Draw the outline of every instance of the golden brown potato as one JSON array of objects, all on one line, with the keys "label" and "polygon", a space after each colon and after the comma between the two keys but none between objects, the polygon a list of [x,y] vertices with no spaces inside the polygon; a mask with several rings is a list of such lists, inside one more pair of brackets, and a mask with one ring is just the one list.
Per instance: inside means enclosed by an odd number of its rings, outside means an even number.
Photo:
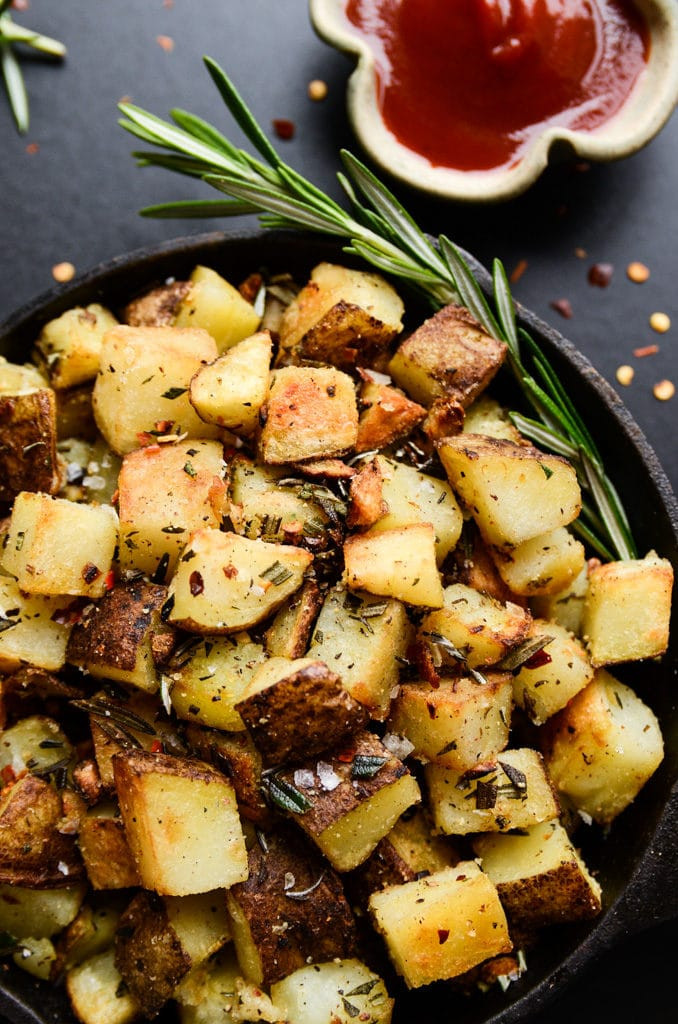
[{"label": "golden brown potato", "polygon": [[525,541],[511,549],[492,548],[492,553],[500,575],[512,592],[519,595],[530,596],[556,594],[571,584],[585,566],[585,548],[566,527],[562,526]]},{"label": "golden brown potato", "polygon": [[215,340],[219,354],[254,333],[259,325],[260,318],[253,306],[238,290],[213,269],[203,266],[196,266],[190,276],[188,292],[181,298],[174,322],[177,328],[202,328]]},{"label": "golden brown potato", "polygon": [[121,977],[114,964],[114,952],[112,948],[92,956],[67,972],[66,979],[66,989],[74,1012],[82,1024],[130,1024],[139,1018],[141,1010],[131,994],[124,990]]},{"label": "golden brown potato", "polygon": [[33,774],[27,774],[5,789],[0,800],[0,882],[35,888],[57,888],[70,886],[84,875],[83,865],[75,845],[75,835],[59,831],[65,822],[61,796],[49,782]]},{"label": "golden brown potato", "polygon": [[383,448],[410,433],[426,416],[426,408],[412,401],[398,389],[372,380],[366,371],[360,393],[360,413],[357,440],[355,446],[356,452],[365,452]]},{"label": "golden brown potato", "polygon": [[444,589],[444,607],[427,614],[421,623],[420,635],[425,638],[431,634],[444,637],[465,656],[466,664],[473,668],[495,664],[501,660],[509,650],[522,642],[526,637],[530,628],[531,618],[527,611],[512,603],[503,604],[492,597],[458,582]]},{"label": "golden brown potato", "polygon": [[274,657],[298,658],[304,655],[309,645],[312,629],[323,602],[322,594],[315,580],[308,579],[297,593],[290,598],[279,610],[265,634],[265,647],[269,656]]},{"label": "golden brown potato", "polygon": [[13,579],[0,575],[0,605],[3,609],[3,628],[0,632],[0,673],[12,673],[27,666],[54,671],[63,668],[68,637],[74,618],[72,597],[31,596],[22,591]]},{"label": "golden brown potato", "polygon": [[190,283],[186,281],[174,281],[167,284],[160,285],[139,298],[133,300],[125,306],[123,317],[124,322],[131,326],[169,326],[173,325],[179,306],[190,290]]},{"label": "golden brown potato", "polygon": [[54,393],[51,389],[43,388],[32,392],[10,396],[0,396],[0,429],[2,436],[0,444],[0,502],[10,502],[22,491],[37,491],[53,494],[58,491],[61,481],[60,469],[56,448],[57,429],[56,424],[56,403]]},{"label": "golden brown potato", "polygon": [[190,384],[190,401],[202,420],[228,429],[240,436],[248,436],[253,433],[259,422],[259,412],[266,399],[269,385],[269,370],[272,353],[272,343],[269,331],[261,331],[231,347],[213,362],[197,371]]},{"label": "golden brown potato", "polygon": [[90,809],[81,822],[78,834],[78,846],[83,859],[90,884],[94,890],[111,890],[141,886],[141,880],[127,841],[122,820],[118,815],[116,805],[108,804]]},{"label": "golden brown potato", "polygon": [[51,385],[58,390],[68,389],[93,380],[99,369],[103,335],[119,323],[109,310],[96,303],[83,308],[78,307],[67,310],[59,317],[48,322],[43,328],[36,344],[36,358],[46,369]]},{"label": "golden brown potato", "polygon": [[421,522],[385,530],[371,529],[368,533],[351,535],[344,543],[345,583],[352,590],[364,590],[372,594],[392,598],[416,606],[437,608],[443,605],[443,590],[437,566],[434,528],[431,523]]},{"label": "golden brown potato", "polygon": [[591,681],[595,672],[584,647],[568,630],[556,623],[535,618],[528,635],[536,640],[547,640],[543,647],[514,671],[513,688],[515,701],[535,724],[539,725],[562,708]]}]

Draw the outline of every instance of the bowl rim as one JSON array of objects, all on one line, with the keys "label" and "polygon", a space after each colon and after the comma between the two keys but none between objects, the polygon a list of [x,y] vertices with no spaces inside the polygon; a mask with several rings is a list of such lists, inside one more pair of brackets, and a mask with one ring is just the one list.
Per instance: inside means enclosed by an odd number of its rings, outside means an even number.
[{"label": "bowl rim", "polygon": [[[347,105],[349,118],[363,148],[380,167],[405,184],[443,199],[471,202],[496,202],[512,198],[526,191],[539,177],[556,154],[603,162],[628,157],[643,147],[664,127],[678,102],[678,10],[674,0],[633,0],[648,23],[651,39],[650,57],[631,94],[618,112],[593,133],[552,126],[545,127],[515,164],[483,171],[466,171],[433,165],[424,157],[401,143],[386,126],[376,99],[376,59],[370,45],[356,33],[345,17],[346,0],[309,0],[310,18],[316,33],[328,44],[354,58],[357,63],[347,82]],[[624,111],[633,113],[633,118],[624,118]]]}]

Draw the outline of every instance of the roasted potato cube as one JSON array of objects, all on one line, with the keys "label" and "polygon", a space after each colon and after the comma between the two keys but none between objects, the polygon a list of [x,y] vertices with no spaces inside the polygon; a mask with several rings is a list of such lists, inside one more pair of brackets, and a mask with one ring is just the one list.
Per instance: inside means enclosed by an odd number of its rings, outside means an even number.
[{"label": "roasted potato cube", "polygon": [[280,326],[281,355],[288,360],[310,359],[344,367],[369,364],[378,353],[386,348],[402,327],[403,304],[396,292],[380,275],[322,262],[314,268],[309,282],[292,301],[284,312]]},{"label": "roasted potato cube", "polygon": [[373,594],[392,598],[417,606],[437,608],[443,606],[443,590],[437,566],[434,527],[429,523],[412,523],[406,526],[385,530],[371,530],[367,533],[351,536],[344,542],[345,582],[351,590],[365,590]]},{"label": "roasted potato cube", "polygon": [[94,890],[110,890],[131,888],[141,885],[141,879],[127,841],[122,820],[116,806],[111,803],[94,807],[89,810],[81,821],[78,836],[78,844],[90,884]]},{"label": "roasted potato cube", "polygon": [[368,717],[366,709],[346,692],[339,677],[321,660],[302,658],[294,660],[272,658],[260,665],[253,675],[235,708],[241,716],[267,764],[272,765],[305,760],[343,742],[352,734],[365,726]]},{"label": "roasted potato cube", "polygon": [[170,435],[177,426],[191,438],[211,438],[220,436],[219,428],[202,422],[190,404],[188,396],[190,380],[202,365],[216,359],[217,351],[214,341],[205,331],[190,329],[181,330],[171,327],[133,327],[122,325],[112,329],[104,336],[100,370],[95,382],[92,401],[97,426],[113,450],[123,455],[163,434]]},{"label": "roasted potato cube", "polygon": [[92,403],[92,384],[88,383],[78,387],[56,392],[57,437],[61,441],[76,437],[91,441],[97,440],[98,432],[94,417]]},{"label": "roasted potato cube", "polygon": [[223,352],[254,333],[259,326],[260,318],[253,305],[244,299],[240,292],[213,269],[197,265],[190,276],[190,289],[180,303],[174,323],[177,328],[202,328],[215,340],[219,354]]},{"label": "roasted potato cube", "polygon": [[82,1024],[129,1024],[138,1019],[141,1009],[128,991],[122,989],[122,978],[115,966],[113,948],[89,958],[66,973],[66,988],[74,1013]]},{"label": "roasted potato cube", "polygon": [[64,664],[69,633],[73,620],[70,610],[72,599],[67,597],[30,596],[21,591],[13,579],[0,575],[0,668],[0,672],[13,672],[26,665],[53,671],[60,669]]},{"label": "roasted potato cube", "polygon": [[232,946],[229,946],[201,965],[189,972],[176,989],[174,997],[178,1005],[180,1024],[213,1024],[218,1021],[222,1024],[236,1024],[246,1020],[266,1023],[282,1021],[282,1015],[261,988],[243,978]]},{"label": "roasted potato cube", "polygon": [[239,632],[260,622],[272,613],[301,586],[305,571],[313,560],[313,555],[295,546],[271,544],[212,529],[203,529],[192,534],[170,585],[170,599],[174,602],[168,619],[193,632],[212,634]]},{"label": "roasted potato cube", "polygon": [[239,342],[229,349],[214,362],[200,369],[193,378],[190,385],[190,401],[202,420],[231,430],[237,434],[247,436],[253,433],[259,422],[259,411],[266,399],[268,392],[272,345],[270,333],[265,330]]},{"label": "roasted potato cube", "polygon": [[173,631],[162,622],[162,610],[167,597],[166,588],[137,579],[117,585],[105,595],[98,605],[93,604],[84,609],[81,619],[75,625],[70,635],[66,656],[68,662],[83,668],[92,676],[124,682],[150,692],[155,692],[159,685],[154,655],[158,640],[166,636],[173,645]]},{"label": "roasted potato cube", "polygon": [[586,563],[582,569],[569,586],[553,594],[535,596],[530,603],[534,614],[545,620],[554,621],[579,638],[582,634],[582,626],[585,602],[588,591],[588,577],[589,567]]},{"label": "roasted potato cube", "polygon": [[54,936],[74,920],[80,909],[87,888],[83,881],[60,888],[28,888],[11,883],[0,884],[0,929],[19,939],[30,937],[39,938]]},{"label": "roasted potato cube", "polygon": [[0,882],[35,888],[57,888],[71,886],[84,875],[83,866],[76,848],[74,835],[59,831],[66,824],[61,796],[49,782],[33,774],[27,774],[3,790],[0,796]]},{"label": "roasted potato cube", "polygon": [[428,407],[438,398],[450,398],[458,402],[465,408],[485,389],[505,359],[508,350],[506,344],[487,335],[479,324],[465,308],[449,304],[427,320],[401,343],[389,364],[389,371],[396,382],[412,399]]},{"label": "roasted potato cube", "polygon": [[227,894],[227,904],[231,917],[233,938],[240,968],[245,978],[259,985],[277,981],[310,962],[322,962],[353,955],[357,940],[355,924],[339,878],[323,859],[295,833],[267,833],[264,843],[256,843],[249,852],[247,880],[233,886]]},{"label": "roasted potato cube", "polygon": [[246,731],[229,733],[193,725],[187,728],[187,738],[190,748],[201,758],[211,763],[232,780],[241,817],[255,823],[264,828],[269,827],[274,819],[274,815],[264,797],[262,781],[263,764],[261,754]]},{"label": "roasted potato cube", "polygon": [[507,409],[487,394],[483,394],[474,401],[471,406],[466,409],[463,425],[463,433],[479,434],[497,438],[504,438],[519,443],[525,443],[520,433],[510,420]]},{"label": "roasted potato cube", "polygon": [[473,844],[476,854],[481,858],[482,868],[496,886],[503,906],[511,923],[529,929],[536,929],[549,924],[586,919],[596,916],[601,911],[601,891],[599,883],[590,874],[561,824],[555,820],[526,827],[522,835],[488,835],[477,838]]},{"label": "roasted potato cube", "polygon": [[482,872],[474,861],[462,861],[454,867],[447,868],[421,879],[373,893],[368,904],[376,927],[383,936],[395,968],[410,989],[458,976],[489,957],[510,951],[512,946],[508,933],[506,918],[494,886],[487,875]]},{"label": "roasted potato cube", "polygon": [[355,445],[356,452],[365,452],[383,448],[410,433],[426,416],[426,409],[407,398],[400,390],[371,379],[366,371],[364,381],[360,393],[360,411],[357,441]]},{"label": "roasted potato cube", "polygon": [[365,527],[371,527],[390,510],[383,496],[384,477],[378,462],[374,459],[362,465],[356,476],[352,479],[350,487],[350,502],[346,522],[349,529]]},{"label": "roasted potato cube", "polygon": [[112,506],[80,505],[44,494],[21,492],[15,500],[2,565],[16,578],[20,589],[30,594],[87,596],[96,599],[105,593],[118,536],[118,518]]},{"label": "roasted potato cube", "polygon": [[439,397],[435,399],[429,408],[422,426],[423,431],[431,442],[435,442],[443,438],[456,435],[461,431],[465,417],[464,408],[456,399]]},{"label": "roasted potato cube", "polygon": [[314,623],[323,604],[323,598],[317,583],[309,578],[297,593],[290,598],[279,610],[265,634],[265,646],[269,657],[283,657],[292,659],[300,657],[307,651]]},{"label": "roasted potato cube", "polygon": [[48,384],[47,380],[36,366],[29,363],[25,364],[10,363],[5,357],[0,355],[0,396],[15,396],[46,388]]},{"label": "roasted potato cube", "polygon": [[529,612],[512,603],[502,604],[494,598],[458,582],[444,588],[444,604],[442,608],[428,613],[422,621],[420,631],[424,638],[430,635],[443,637],[464,654],[467,664],[473,668],[496,664],[514,647],[525,639],[529,631],[531,620]]},{"label": "roasted potato cube", "polygon": [[172,705],[179,718],[225,731],[236,732],[244,730],[245,726],[236,705],[243,695],[252,676],[265,656],[263,647],[251,640],[248,633],[242,632],[224,638],[196,639],[188,648],[179,650],[176,664],[169,664],[170,694]]},{"label": "roasted potato cube", "polygon": [[301,524],[302,534],[320,539],[327,527],[328,517],[314,498],[314,484],[302,480],[281,487],[278,482],[289,478],[285,469],[255,463],[239,454],[229,463],[231,514],[234,531],[250,539],[261,538],[268,542],[281,542],[285,540],[286,533]]},{"label": "roasted potato cube", "polygon": [[554,530],[525,541],[510,550],[494,548],[493,553],[498,570],[502,578],[513,593],[528,596],[558,593],[573,582],[585,566],[585,547],[564,527],[559,527]]},{"label": "roasted potato cube", "polygon": [[170,283],[158,286],[139,298],[133,300],[124,308],[123,322],[131,326],[173,326],[180,304],[190,291],[190,281],[173,281]]},{"label": "roasted potato cube", "polygon": [[162,576],[161,583],[172,574],[190,533],[203,527],[218,528],[227,507],[223,447],[219,442],[210,440],[186,440],[170,445],[139,449],[124,457],[119,477],[120,561],[122,568],[141,570],[151,575]]},{"label": "roasted potato cube", "polygon": [[22,491],[42,492],[53,494],[58,491],[61,483],[60,469],[56,447],[57,430],[56,423],[56,401],[52,389],[44,388],[27,393],[4,397],[0,397],[0,427],[2,434],[0,445],[0,502],[10,502]]},{"label": "roasted potato cube", "polygon": [[435,824],[444,835],[465,835],[476,832],[491,832],[525,828],[536,823],[550,820],[558,815],[560,808],[546,773],[541,755],[535,750],[524,748],[504,751],[494,759],[483,762],[462,773],[436,764],[427,765],[425,772],[429,793],[429,801]]},{"label": "roasted potato cube", "polygon": [[405,683],[394,701],[389,727],[392,732],[406,737],[414,746],[414,756],[456,770],[466,770],[478,762],[493,758],[507,746],[512,700],[512,686],[509,674],[492,673],[482,685],[470,677],[456,679],[442,678],[438,687],[434,688],[427,683]]},{"label": "roasted potato cube", "polygon": [[111,949],[115,938],[115,931],[121,910],[119,893],[102,899],[94,898],[93,903],[83,903],[76,915],[60,935],[55,944],[56,959],[52,967],[51,979],[58,982],[67,971],[93,956]]},{"label": "roasted potato cube", "polygon": [[562,708],[592,680],[594,671],[583,645],[563,627],[553,622],[536,619],[531,626],[529,636],[535,638],[550,638],[543,648],[514,671],[513,688],[515,702],[524,709],[532,721],[538,725]]},{"label": "roasted potato cube", "polygon": [[319,657],[339,673],[344,686],[355,699],[367,707],[372,717],[381,720],[387,717],[393,693],[399,682],[399,659],[404,659],[413,632],[403,604],[393,599],[382,600],[364,592],[353,593],[341,587],[334,587],[327,593],[314,630],[308,653],[310,657]]},{"label": "roasted potato cube", "polygon": [[403,763],[393,755],[372,733],[362,732],[353,737],[346,746],[326,753],[324,760],[311,760],[302,763],[297,771],[286,770],[267,777],[269,796],[276,805],[286,810],[314,842],[338,871],[352,870],[364,861],[407,808],[420,801],[419,787]]},{"label": "roasted potato cube", "polygon": [[658,557],[655,552],[651,552],[643,559],[614,562],[593,567],[589,574],[589,584],[582,627],[592,661],[595,666],[653,657],[664,653],[668,645],[673,571],[670,561]]},{"label": "roasted potato cube", "polygon": [[318,1024],[318,1020],[331,1021],[335,1024],[351,1024],[356,1017],[374,1024],[390,1024],[394,1001],[389,997],[384,981],[359,960],[349,959],[302,967],[271,987],[271,994],[274,1005],[284,1012],[286,1019],[299,1024]]},{"label": "roasted potato cube", "polygon": [[354,383],[347,374],[333,368],[289,366],[278,370],[272,375],[270,391],[265,409],[265,421],[261,431],[259,449],[264,462],[276,464],[342,455],[354,448],[358,430],[358,414]]},{"label": "roasted potato cube", "polygon": [[589,815],[598,823],[607,824],[629,805],[663,759],[663,741],[656,717],[632,690],[603,670],[599,670],[592,681],[543,727],[543,750],[549,774],[558,792],[566,796],[579,811]]},{"label": "roasted potato cube", "polygon": [[567,524],[576,518],[580,510],[581,496],[575,470],[565,459],[506,440],[471,434],[464,434],[457,437],[444,439],[438,443],[439,455],[453,487],[473,516],[486,542],[505,547],[518,544]]},{"label": "roasted potato cube", "polygon": [[73,308],[47,323],[43,328],[36,344],[38,360],[45,364],[51,385],[56,389],[63,390],[94,380],[99,369],[103,338],[107,331],[116,326],[118,322],[111,312],[99,304],[95,303],[84,307]]}]

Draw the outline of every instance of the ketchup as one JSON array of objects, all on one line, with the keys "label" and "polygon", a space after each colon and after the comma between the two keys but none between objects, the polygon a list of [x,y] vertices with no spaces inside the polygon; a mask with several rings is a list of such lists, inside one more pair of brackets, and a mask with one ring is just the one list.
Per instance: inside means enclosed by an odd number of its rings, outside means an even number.
[{"label": "ketchup", "polygon": [[369,43],[376,61],[378,103],[387,128],[405,146],[426,158],[433,165],[465,170],[486,170],[514,164],[542,129],[551,125],[592,132],[613,116],[623,104],[648,61],[649,30],[631,0],[346,0],[346,17]]}]

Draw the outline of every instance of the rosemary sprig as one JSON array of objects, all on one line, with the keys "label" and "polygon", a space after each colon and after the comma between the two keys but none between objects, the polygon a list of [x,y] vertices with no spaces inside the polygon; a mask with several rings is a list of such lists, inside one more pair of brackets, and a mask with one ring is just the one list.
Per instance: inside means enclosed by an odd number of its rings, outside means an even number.
[{"label": "rosemary sprig", "polygon": [[269,228],[305,229],[345,239],[344,251],[358,256],[381,271],[405,280],[436,309],[452,302],[463,303],[489,334],[508,344],[508,364],[535,418],[513,412],[512,418],[523,434],[544,448],[569,458],[576,468],[583,491],[583,513],[573,525],[591,547],[606,559],[635,557],[636,551],[624,508],[606,472],[592,437],[541,349],[528,333],[517,327],[515,306],[503,265],[495,259],[492,276],[494,311],[479,285],[466,259],[450,239],[442,234],[434,245],[395,197],[373,173],[347,150],[341,153],[343,168],[337,177],[349,201],[350,213],[282,160],[222,68],[210,58],[204,58],[206,66],[227,107],[260,157],[238,148],[207,122],[180,109],[171,111],[172,124],[132,104],[121,103],[121,126],[144,142],[160,149],[134,153],[140,166],[158,166],[201,179],[232,198],[223,201],[195,200],[150,206],[140,212],[149,217],[227,216],[258,212],[262,226]]},{"label": "rosemary sprig", "polygon": [[61,59],[66,55],[66,47],[59,41],[23,27],[15,23],[8,11],[12,0],[0,0],[0,64],[10,105],[18,131],[23,135],[27,132],[29,125],[29,106],[27,93],[18,58],[13,48],[16,43],[49,57]]}]

